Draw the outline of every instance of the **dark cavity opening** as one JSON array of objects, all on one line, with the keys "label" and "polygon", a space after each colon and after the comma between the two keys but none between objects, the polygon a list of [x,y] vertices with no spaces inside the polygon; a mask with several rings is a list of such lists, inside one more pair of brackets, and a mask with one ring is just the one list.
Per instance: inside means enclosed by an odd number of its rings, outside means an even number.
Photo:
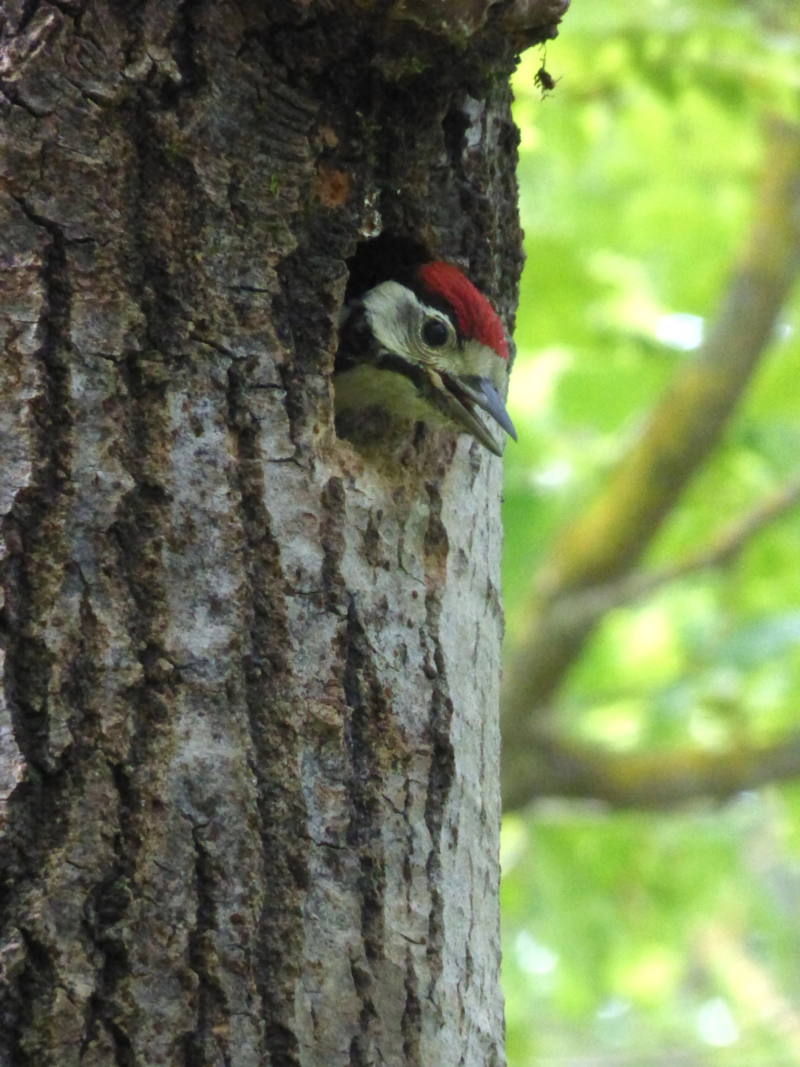
[{"label": "dark cavity opening", "polygon": [[353,256],[346,261],[349,273],[349,278],[345,295],[345,302],[355,298],[385,281],[394,279],[400,281],[411,276],[417,266],[432,259],[432,254],[423,242],[408,237],[385,233],[359,243]]}]

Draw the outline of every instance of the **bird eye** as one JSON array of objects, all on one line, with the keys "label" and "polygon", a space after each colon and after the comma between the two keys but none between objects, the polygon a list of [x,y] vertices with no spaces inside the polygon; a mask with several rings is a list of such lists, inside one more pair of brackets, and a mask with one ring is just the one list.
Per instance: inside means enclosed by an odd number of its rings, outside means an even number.
[{"label": "bird eye", "polygon": [[422,339],[427,346],[434,348],[442,347],[449,341],[450,333],[446,325],[441,319],[435,318],[428,318],[423,325],[421,332]]}]

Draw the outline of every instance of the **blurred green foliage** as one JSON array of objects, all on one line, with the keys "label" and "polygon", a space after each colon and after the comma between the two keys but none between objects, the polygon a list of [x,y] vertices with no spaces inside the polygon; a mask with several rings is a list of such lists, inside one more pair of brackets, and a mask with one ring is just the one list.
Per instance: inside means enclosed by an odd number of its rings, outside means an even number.
[{"label": "blurred green foliage", "polygon": [[[515,80],[516,116],[522,135],[519,175],[528,260],[522,283],[510,408],[521,439],[506,450],[504,587],[510,644],[520,637],[522,598],[560,525],[590,500],[682,360],[692,359],[705,323],[711,319],[750,219],[766,116],[800,117],[800,5],[793,0],[594,0],[575,1],[545,59],[557,85],[545,98],[534,77],[544,58],[539,48],[525,55]],[[504,974],[510,1067],[800,1064],[800,788],[788,785],[741,797],[721,810],[700,805],[683,814],[620,814],[557,800],[506,818],[503,831]],[[721,573],[695,574],[640,605],[609,614],[561,693],[558,721],[565,732],[617,751],[690,742],[720,751],[738,742],[776,739],[800,719],[800,514],[797,509],[757,535],[737,563]],[[800,463],[800,297],[785,308],[775,339],[725,438],[659,536],[646,562],[656,564],[683,557],[782,483]]]}]

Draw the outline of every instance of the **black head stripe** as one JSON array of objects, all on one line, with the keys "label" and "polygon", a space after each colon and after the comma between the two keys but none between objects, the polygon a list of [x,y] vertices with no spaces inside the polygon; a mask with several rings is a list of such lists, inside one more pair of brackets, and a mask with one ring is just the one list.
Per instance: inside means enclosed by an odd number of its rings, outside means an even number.
[{"label": "black head stripe", "polygon": [[383,370],[401,374],[409,379],[415,386],[420,393],[426,394],[430,388],[430,379],[421,365],[414,364],[396,355],[383,352],[376,362],[376,366]]},{"label": "black head stripe", "polygon": [[335,359],[335,371],[339,372],[350,369],[365,362],[374,362],[380,355],[379,347],[370,325],[364,305],[359,301],[355,301],[349,305],[346,316],[339,329],[339,345]]}]

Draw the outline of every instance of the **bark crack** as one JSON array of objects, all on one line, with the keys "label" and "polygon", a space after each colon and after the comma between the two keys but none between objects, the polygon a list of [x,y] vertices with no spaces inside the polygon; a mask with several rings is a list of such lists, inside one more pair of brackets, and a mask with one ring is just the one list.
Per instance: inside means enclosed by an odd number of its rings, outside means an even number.
[{"label": "bark crack", "polygon": [[340,568],[345,549],[345,493],[341,478],[330,478],[322,494],[324,517],[321,524],[321,539],[324,555],[322,574],[326,609],[339,616],[346,613],[346,621],[340,636],[341,683],[348,712],[344,732],[344,748],[349,765],[346,780],[349,816],[346,838],[348,847],[358,858],[357,890],[360,900],[360,951],[354,948],[350,965],[354,988],[359,1001],[359,1031],[351,1038],[350,1067],[368,1067],[373,1063],[379,1021],[374,999],[377,976],[376,969],[385,957],[384,900],[386,885],[384,846],[381,832],[385,769],[393,742],[388,695],[381,686],[368,637],[358,613],[355,598],[348,594]]},{"label": "bark crack", "polygon": [[196,93],[205,85],[207,78],[206,72],[200,61],[197,45],[198,29],[195,16],[207,4],[207,0],[183,0],[178,9],[176,16],[176,24],[173,39],[173,51],[181,79],[180,90],[184,93]]},{"label": "bark crack", "polygon": [[37,564],[61,555],[65,499],[71,471],[72,425],[69,391],[69,372],[65,357],[70,350],[69,327],[72,295],[67,262],[67,243],[62,228],[35,212],[22,197],[13,197],[27,218],[49,234],[50,240],[43,257],[41,273],[44,292],[44,305],[40,321],[42,343],[36,355],[41,367],[42,390],[31,406],[38,433],[35,483],[20,492],[5,521],[6,541],[17,548],[6,563],[6,603],[2,613],[2,629],[7,639],[6,692],[14,723],[16,741],[27,761],[45,771],[55,770],[47,755],[48,727],[48,687],[52,660],[42,637],[34,636],[55,592],[52,584],[37,580]]},{"label": "bark crack", "polygon": [[22,34],[30,24],[41,6],[41,0],[25,0],[16,31],[16,35]]},{"label": "bark crack", "polygon": [[[164,746],[169,744],[169,724],[176,687],[182,683],[180,667],[165,676],[158,663],[167,658],[163,637],[168,616],[163,557],[164,537],[169,524],[170,496],[163,483],[170,455],[166,379],[133,350],[116,363],[128,396],[127,419],[120,432],[120,455],[133,484],[118,504],[115,520],[106,533],[115,558],[113,572],[119,581],[127,617],[125,626],[141,669],[140,679],[122,694],[129,707],[130,737],[125,758],[115,757],[109,766],[117,795],[117,816],[120,828],[114,842],[115,863],[104,879],[92,891],[88,931],[103,960],[83,1035],[88,1043],[101,1024],[110,1035],[119,1067],[132,1067],[135,1059],[123,989],[133,970],[125,941],[137,897],[144,896],[137,873],[144,833],[143,822],[152,790],[151,769],[159,766]],[[131,140],[136,160],[129,200],[133,241],[130,285],[144,316],[143,336],[151,355],[166,348],[175,303],[159,296],[161,279],[148,212],[160,194],[154,186],[152,153],[156,151],[148,141],[147,119],[141,102],[133,115]]]},{"label": "bark crack", "polygon": [[[64,524],[69,495],[73,417],[70,412],[68,359],[71,294],[67,260],[68,243],[59,224],[40,215],[21,196],[14,199],[28,219],[51,236],[43,261],[44,307],[41,323],[43,342],[35,356],[42,368],[43,390],[31,407],[38,432],[37,481],[19,494],[4,526],[6,541],[15,547],[4,567],[5,603],[2,621],[6,650],[6,693],[15,723],[17,743],[29,762],[28,773],[11,800],[9,825],[3,837],[0,862],[4,875],[1,904],[10,918],[16,912],[12,896],[38,874],[47,858],[67,837],[70,807],[66,799],[81,783],[82,767],[97,742],[90,697],[95,674],[97,627],[86,584],[77,562],[65,562]],[[52,605],[60,594],[63,580],[80,583],[79,628],[77,643],[58,695],[74,713],[68,724],[73,739],[56,758],[48,751],[52,657],[42,636]],[[48,946],[26,937],[27,958],[15,985],[4,988],[2,1018],[10,1034],[28,1030],[34,1003],[41,1009],[42,999],[57,982],[57,965]],[[99,983],[105,983],[117,960],[109,945],[86,922],[84,932],[105,957]],[[86,1033],[95,1030],[95,997],[87,1004]],[[116,1041],[119,1066],[127,1067],[123,1042]],[[29,1057],[18,1050],[17,1064],[28,1063]]]},{"label": "bark crack", "polygon": [[440,887],[442,870],[441,855],[441,839],[446,804],[455,775],[455,758],[450,736],[453,708],[447,682],[443,648],[440,635],[441,597],[449,548],[447,533],[441,519],[442,501],[438,486],[431,484],[427,486],[430,510],[424,545],[424,553],[427,590],[425,599],[426,615],[426,634],[432,645],[435,674],[431,679],[432,693],[429,716],[431,754],[425,811],[425,820],[432,842],[426,866],[427,880],[431,903],[429,917],[427,953],[430,975],[427,995],[432,1005],[436,1005],[435,988],[442,971],[442,956],[445,938],[443,915],[444,901]]},{"label": "bark crack", "polygon": [[41,262],[43,305],[38,326],[41,342],[34,358],[40,366],[41,390],[31,404],[32,421],[36,431],[32,484],[19,492],[4,522],[4,539],[9,550],[0,568],[4,600],[0,620],[0,634],[5,652],[4,685],[17,744],[27,763],[24,776],[8,801],[6,829],[0,841],[0,908],[6,917],[4,932],[13,931],[15,922],[23,934],[24,958],[14,980],[2,984],[0,995],[0,1028],[10,1036],[14,1067],[22,1067],[32,1060],[19,1044],[43,998],[52,995],[57,971],[50,949],[25,931],[26,921],[21,901],[26,887],[36,882],[51,851],[66,838],[68,806],[74,758],[71,746],[55,760],[49,756],[49,691],[53,658],[41,633],[62,580],[61,565],[64,556],[63,527],[71,460],[72,420],[69,401],[69,372],[64,358],[69,349],[69,324],[72,296],[67,264],[66,239],[59,225],[35,212],[23,197],[13,197],[27,219],[50,235]]},{"label": "bark crack", "polygon": [[422,1067],[421,1054],[420,1050],[422,1017],[418,986],[418,982],[412,950],[408,949],[406,955],[406,971],[404,981],[404,988],[406,996],[405,1004],[401,1022],[401,1030],[403,1038],[403,1050],[406,1060],[407,1067]]},{"label": "bark crack", "polygon": [[[88,940],[96,948],[102,959],[95,981],[95,989],[88,1001],[85,1019],[81,1056],[99,1035],[101,1027],[109,1034],[114,1050],[116,1067],[134,1067],[134,1055],[130,1039],[115,1017],[113,994],[120,980],[129,973],[130,963],[123,933],[122,924],[131,904],[130,864],[127,859],[124,835],[120,832],[114,839],[115,864],[103,880],[92,888],[88,898],[83,926]],[[128,784],[119,771],[114,776],[117,790],[122,798],[128,791]]]},{"label": "bark crack", "polygon": [[245,563],[251,600],[247,606],[249,642],[243,661],[249,730],[253,753],[252,773],[256,776],[263,866],[264,898],[256,937],[257,947],[256,985],[261,999],[268,1055],[274,1067],[300,1067],[300,1046],[293,1028],[295,987],[300,975],[303,935],[303,899],[308,876],[306,851],[308,844],[305,807],[298,770],[299,746],[295,714],[288,618],[284,591],[285,577],[266,505],[258,421],[248,406],[247,367],[237,362],[228,371],[228,420],[236,440],[235,486],[239,493],[241,520],[245,536]]},{"label": "bark crack", "polygon": [[185,1049],[186,1067],[205,1067],[222,1062],[225,1067],[231,1067],[232,1061],[228,1036],[230,1029],[231,1007],[215,967],[216,956],[213,939],[217,924],[217,909],[214,890],[217,879],[214,860],[203,840],[203,826],[194,826],[192,832],[195,857],[194,870],[196,901],[195,926],[189,938],[189,952],[190,964],[198,978],[197,1001],[197,1021],[194,1032],[187,1036]]},{"label": "bark crack", "polygon": [[384,899],[386,887],[385,861],[381,825],[383,782],[384,745],[389,711],[386,698],[379,684],[367,637],[351,597],[343,636],[344,652],[343,687],[349,714],[345,730],[345,744],[351,764],[347,785],[350,814],[346,843],[357,853],[359,870],[357,887],[361,900],[361,918],[360,929],[363,954],[351,960],[351,971],[360,1006],[359,1017],[360,1033],[354,1036],[350,1052],[351,1067],[367,1067],[374,1061],[371,1051],[376,1039],[377,1012],[374,1004],[375,968],[385,958]]}]

